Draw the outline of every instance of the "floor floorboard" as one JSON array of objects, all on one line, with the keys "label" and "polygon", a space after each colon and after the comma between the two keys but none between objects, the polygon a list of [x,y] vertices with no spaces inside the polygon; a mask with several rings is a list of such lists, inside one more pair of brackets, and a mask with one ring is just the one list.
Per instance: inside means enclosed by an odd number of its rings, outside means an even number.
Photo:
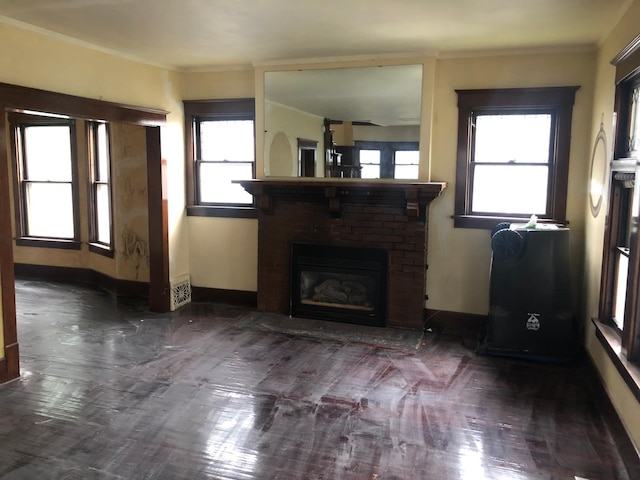
[{"label": "floor floorboard", "polygon": [[450,334],[414,332],[291,318],[217,304],[192,304],[170,314],[154,314],[136,301],[117,300],[104,292],[78,285],[18,280],[16,286],[22,378],[0,386],[0,479],[307,479],[562,480],[632,480],[640,478],[640,463],[587,361],[559,365],[474,354],[474,340]]}]

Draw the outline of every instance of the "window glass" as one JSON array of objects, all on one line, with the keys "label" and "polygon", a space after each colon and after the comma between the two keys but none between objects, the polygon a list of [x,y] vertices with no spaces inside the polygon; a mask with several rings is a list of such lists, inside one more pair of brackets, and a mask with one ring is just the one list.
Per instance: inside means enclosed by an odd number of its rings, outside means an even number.
[{"label": "window glass", "polygon": [[17,144],[23,147],[14,152],[19,164],[18,175],[20,185],[18,188],[21,217],[19,221],[21,237],[29,237],[71,240],[76,238],[74,204],[73,166],[71,142],[71,124],[50,123],[49,119],[34,117],[32,121],[24,116],[16,127]]},{"label": "window glass", "polygon": [[254,157],[254,128],[252,120],[236,120],[234,121],[204,121],[200,122],[200,134],[201,160],[208,161],[252,162]]},{"label": "window glass", "polygon": [[370,179],[375,179],[380,178],[380,150],[371,150],[361,149],[359,155],[360,153],[361,178]]},{"label": "window glass", "polygon": [[618,250],[616,253],[616,266],[615,264],[616,273],[614,299],[613,317],[612,319],[616,326],[622,331],[624,327],[624,315],[626,304],[626,293],[629,265],[628,252],[628,248],[625,252]]},{"label": "window glass", "polygon": [[106,182],[109,180],[109,162],[110,158],[109,154],[108,141],[107,127],[105,123],[99,123],[97,126],[96,138],[97,144],[97,163],[96,180]]},{"label": "window glass", "polygon": [[27,224],[26,236],[74,239],[74,229],[72,201],[72,185],[68,183],[26,183],[25,188],[25,201]]},{"label": "window glass", "polygon": [[96,191],[95,207],[96,211],[96,240],[99,242],[107,245],[111,243],[110,212],[110,204],[109,185],[105,184],[96,184]]},{"label": "window glass", "polygon": [[252,179],[252,163],[219,163],[209,162],[200,164],[199,176],[201,184],[200,195],[201,202],[208,203],[252,204],[253,199],[252,195],[246,191],[241,185],[232,183],[232,180],[245,179]]},{"label": "window glass", "polygon": [[495,213],[528,215],[535,214],[545,215],[547,208],[548,167],[527,165],[522,166],[502,165],[476,165],[474,169],[472,208],[472,213]]},{"label": "window glass", "polygon": [[549,163],[549,147],[552,118],[550,114],[533,114],[519,115],[478,115],[475,120],[475,145],[474,162],[479,163]]},{"label": "window glass", "polygon": [[90,242],[102,244],[102,247],[110,247],[112,240],[111,224],[112,225],[110,173],[109,129],[107,124],[102,122],[90,122],[88,126],[89,134],[88,138],[91,158],[91,183],[92,201],[90,202],[91,216]]},{"label": "window glass", "polygon": [[26,154],[26,161],[24,167],[24,178],[33,181],[71,181],[72,177],[71,149],[70,144],[70,128],[66,126],[25,126],[24,131],[24,142]]},{"label": "window glass", "polygon": [[395,152],[395,161],[394,178],[399,179],[417,179],[419,174],[419,151],[411,150],[399,150]]},{"label": "window glass", "polygon": [[637,152],[640,148],[640,104],[639,106],[640,98],[640,85],[639,85],[632,89],[630,99],[630,109],[631,113],[630,118],[629,141],[629,152]]}]

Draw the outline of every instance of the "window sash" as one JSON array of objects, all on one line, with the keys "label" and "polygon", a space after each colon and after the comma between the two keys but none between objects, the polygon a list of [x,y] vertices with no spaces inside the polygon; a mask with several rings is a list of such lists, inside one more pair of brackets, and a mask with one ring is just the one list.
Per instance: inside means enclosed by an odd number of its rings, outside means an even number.
[{"label": "window sash", "polygon": [[[526,164],[484,163],[472,162],[472,169],[470,213],[481,215],[493,215],[528,216],[535,214],[543,218],[549,216],[549,175],[550,167],[545,164]],[[528,193],[522,196],[523,191]]]},{"label": "window sash", "polygon": [[200,161],[196,161],[196,167],[198,182],[198,199],[200,204],[207,204],[211,205],[222,204],[241,206],[253,205],[253,197],[250,193],[246,192],[242,186],[231,181],[236,180],[247,180],[253,178],[253,162]]},{"label": "window sash", "polygon": [[75,122],[70,119],[40,115],[11,112],[7,115],[11,126],[11,140],[16,186],[14,190],[16,223],[18,229],[16,241],[17,245],[28,245],[37,246],[41,244],[55,248],[79,248],[79,229],[76,152]]},{"label": "window sash", "polygon": [[26,180],[22,182],[23,190],[23,198],[25,209],[25,237],[52,238],[70,240],[75,238],[73,207],[73,182],[39,182]]},{"label": "window sash", "polygon": [[109,139],[109,127],[107,123],[101,122],[89,122],[87,126],[90,162],[90,186],[91,198],[89,203],[90,213],[90,244],[99,244],[100,248],[93,252],[103,253],[103,247],[105,253],[112,251],[113,238],[112,227],[113,223],[111,201],[111,161]]},{"label": "window sash", "polygon": [[[255,178],[255,99],[241,99],[184,101],[186,138],[187,202],[187,215],[255,218],[257,214],[255,210],[253,196],[249,194],[239,185],[230,181]],[[244,122],[247,139],[243,143],[243,153],[238,155],[210,154],[213,150],[206,145],[207,138],[203,150],[202,135],[207,135],[207,126],[216,125],[212,122],[219,122],[218,127],[226,122]],[[221,178],[214,179],[213,171],[221,172]],[[233,174],[234,167],[228,165],[236,165],[235,172],[240,171],[240,175]],[[221,187],[223,180],[225,185]],[[229,192],[230,197],[225,196]]]},{"label": "window sash", "polygon": [[524,165],[532,163],[548,165],[547,188],[535,187],[541,192],[546,192],[544,213],[538,215],[541,221],[560,223],[566,223],[566,213],[572,113],[577,87],[543,87],[537,88],[488,89],[480,90],[457,90],[458,100],[459,121],[455,189],[455,208],[453,217],[455,227],[493,229],[497,223],[522,221],[532,213],[508,213],[503,207],[497,212],[485,212],[489,208],[473,206],[474,190],[478,188],[478,182],[473,182],[480,165],[493,163],[491,158],[477,158],[483,162],[474,163],[475,119],[481,115],[547,115],[551,116],[548,155],[537,155],[541,159],[531,162],[524,157],[515,164]]}]

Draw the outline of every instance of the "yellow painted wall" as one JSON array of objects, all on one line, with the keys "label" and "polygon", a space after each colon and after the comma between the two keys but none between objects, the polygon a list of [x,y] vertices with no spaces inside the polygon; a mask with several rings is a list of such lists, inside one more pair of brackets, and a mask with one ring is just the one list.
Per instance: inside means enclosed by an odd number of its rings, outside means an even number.
[{"label": "yellow painted wall", "polygon": [[[489,236],[486,230],[454,229],[452,223],[456,153],[457,113],[455,89],[571,85],[580,85],[574,109],[571,150],[568,216],[570,222],[574,288],[578,310],[587,318],[597,310],[604,215],[596,219],[590,218],[586,194],[588,170],[593,139],[602,115],[610,138],[613,106],[613,69],[607,62],[640,31],[640,2],[636,1],[609,38],[597,52],[476,57],[472,58],[425,58],[413,59],[424,64],[423,83],[420,180],[449,181],[450,187],[432,204],[430,212],[428,292],[430,308],[471,313],[486,314],[488,308]],[[185,217],[184,157],[182,99],[199,99],[256,97],[257,177],[264,176],[262,147],[264,139],[263,76],[265,69],[206,72],[172,72],[162,68],[126,60],[0,23],[0,38],[3,53],[0,57],[0,81],[82,96],[169,110],[168,123],[162,130],[162,152],[168,163],[170,272],[172,279],[190,273],[194,286],[255,291],[257,270],[257,220],[193,217]],[[615,405],[636,443],[640,445],[640,408],[613,368],[589,329],[586,343]],[[368,61],[357,61],[351,65],[367,65]],[[413,63],[408,59],[396,63]]]},{"label": "yellow painted wall", "polygon": [[[628,10],[598,51],[593,106],[593,113],[590,119],[590,134],[587,144],[591,150],[602,120],[609,148],[613,139],[613,118],[615,87],[615,67],[609,63],[616,55],[640,33],[640,1],[636,0]],[[593,325],[588,321],[586,333],[586,345],[588,354],[594,362],[610,398],[637,448],[640,449],[640,404],[626,385],[595,336]],[[605,218],[608,207],[606,200],[602,206],[598,217],[594,218],[586,204],[585,219],[584,291],[584,308],[587,318],[597,317]],[[589,149],[589,162],[592,156]]]},{"label": "yellow painted wall", "polygon": [[[257,291],[257,220],[252,219],[190,217],[183,217],[188,229],[189,272],[193,286],[211,288],[251,291]],[[185,100],[238,98],[254,98],[254,70],[232,70],[234,71],[196,72],[184,73],[182,96]],[[171,251],[175,250],[170,242]]]},{"label": "yellow painted wall", "polygon": [[[0,82],[10,83],[52,91],[125,104],[168,110],[167,122],[161,133],[163,158],[167,159],[169,200],[169,235],[171,244],[170,265],[170,274],[172,278],[185,274],[189,269],[187,227],[184,221],[184,155],[181,75],[163,68],[124,59],[0,22],[0,40],[3,52],[0,56]],[[36,262],[43,255],[54,258],[50,264],[77,267],[87,266],[82,257],[57,250],[52,255],[52,250],[32,249],[18,253],[15,261]],[[115,271],[105,259],[93,259],[96,264],[95,269],[107,273]]]},{"label": "yellow painted wall", "polygon": [[481,314],[488,314],[490,253],[490,233],[486,230],[453,228],[454,204],[458,117],[456,89],[527,87],[580,85],[574,104],[568,194],[567,217],[570,222],[574,291],[581,284],[584,241],[584,210],[587,200],[586,193],[587,159],[589,151],[588,141],[591,124],[595,52],[576,52],[578,53],[522,55],[448,59],[439,60],[437,66],[434,99],[434,117],[431,150],[431,180],[450,182],[442,196],[431,203],[428,253],[427,290],[429,297],[427,308]]},{"label": "yellow painted wall", "polygon": [[[303,112],[274,103],[267,103],[265,107],[265,114],[268,119],[267,128],[264,134],[265,147],[264,151],[265,159],[265,175],[282,176],[298,176],[299,167],[298,148],[298,138],[314,141],[318,142],[318,157],[322,157],[323,153],[323,118],[314,115],[310,115]],[[271,158],[270,154],[273,150],[275,138],[285,138],[289,147],[288,157],[289,161],[281,165],[280,158]],[[321,158],[316,159],[316,166],[320,163]]]}]

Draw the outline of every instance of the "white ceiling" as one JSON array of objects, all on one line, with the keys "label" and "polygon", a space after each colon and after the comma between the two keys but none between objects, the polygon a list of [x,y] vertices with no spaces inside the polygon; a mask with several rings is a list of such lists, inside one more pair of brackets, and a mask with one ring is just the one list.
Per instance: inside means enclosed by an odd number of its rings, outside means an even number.
[{"label": "white ceiling", "polygon": [[131,58],[176,69],[191,69],[284,62],[302,59],[409,54],[431,55],[490,50],[593,46],[603,39],[628,8],[632,0],[0,0],[0,21],[32,27]]}]

